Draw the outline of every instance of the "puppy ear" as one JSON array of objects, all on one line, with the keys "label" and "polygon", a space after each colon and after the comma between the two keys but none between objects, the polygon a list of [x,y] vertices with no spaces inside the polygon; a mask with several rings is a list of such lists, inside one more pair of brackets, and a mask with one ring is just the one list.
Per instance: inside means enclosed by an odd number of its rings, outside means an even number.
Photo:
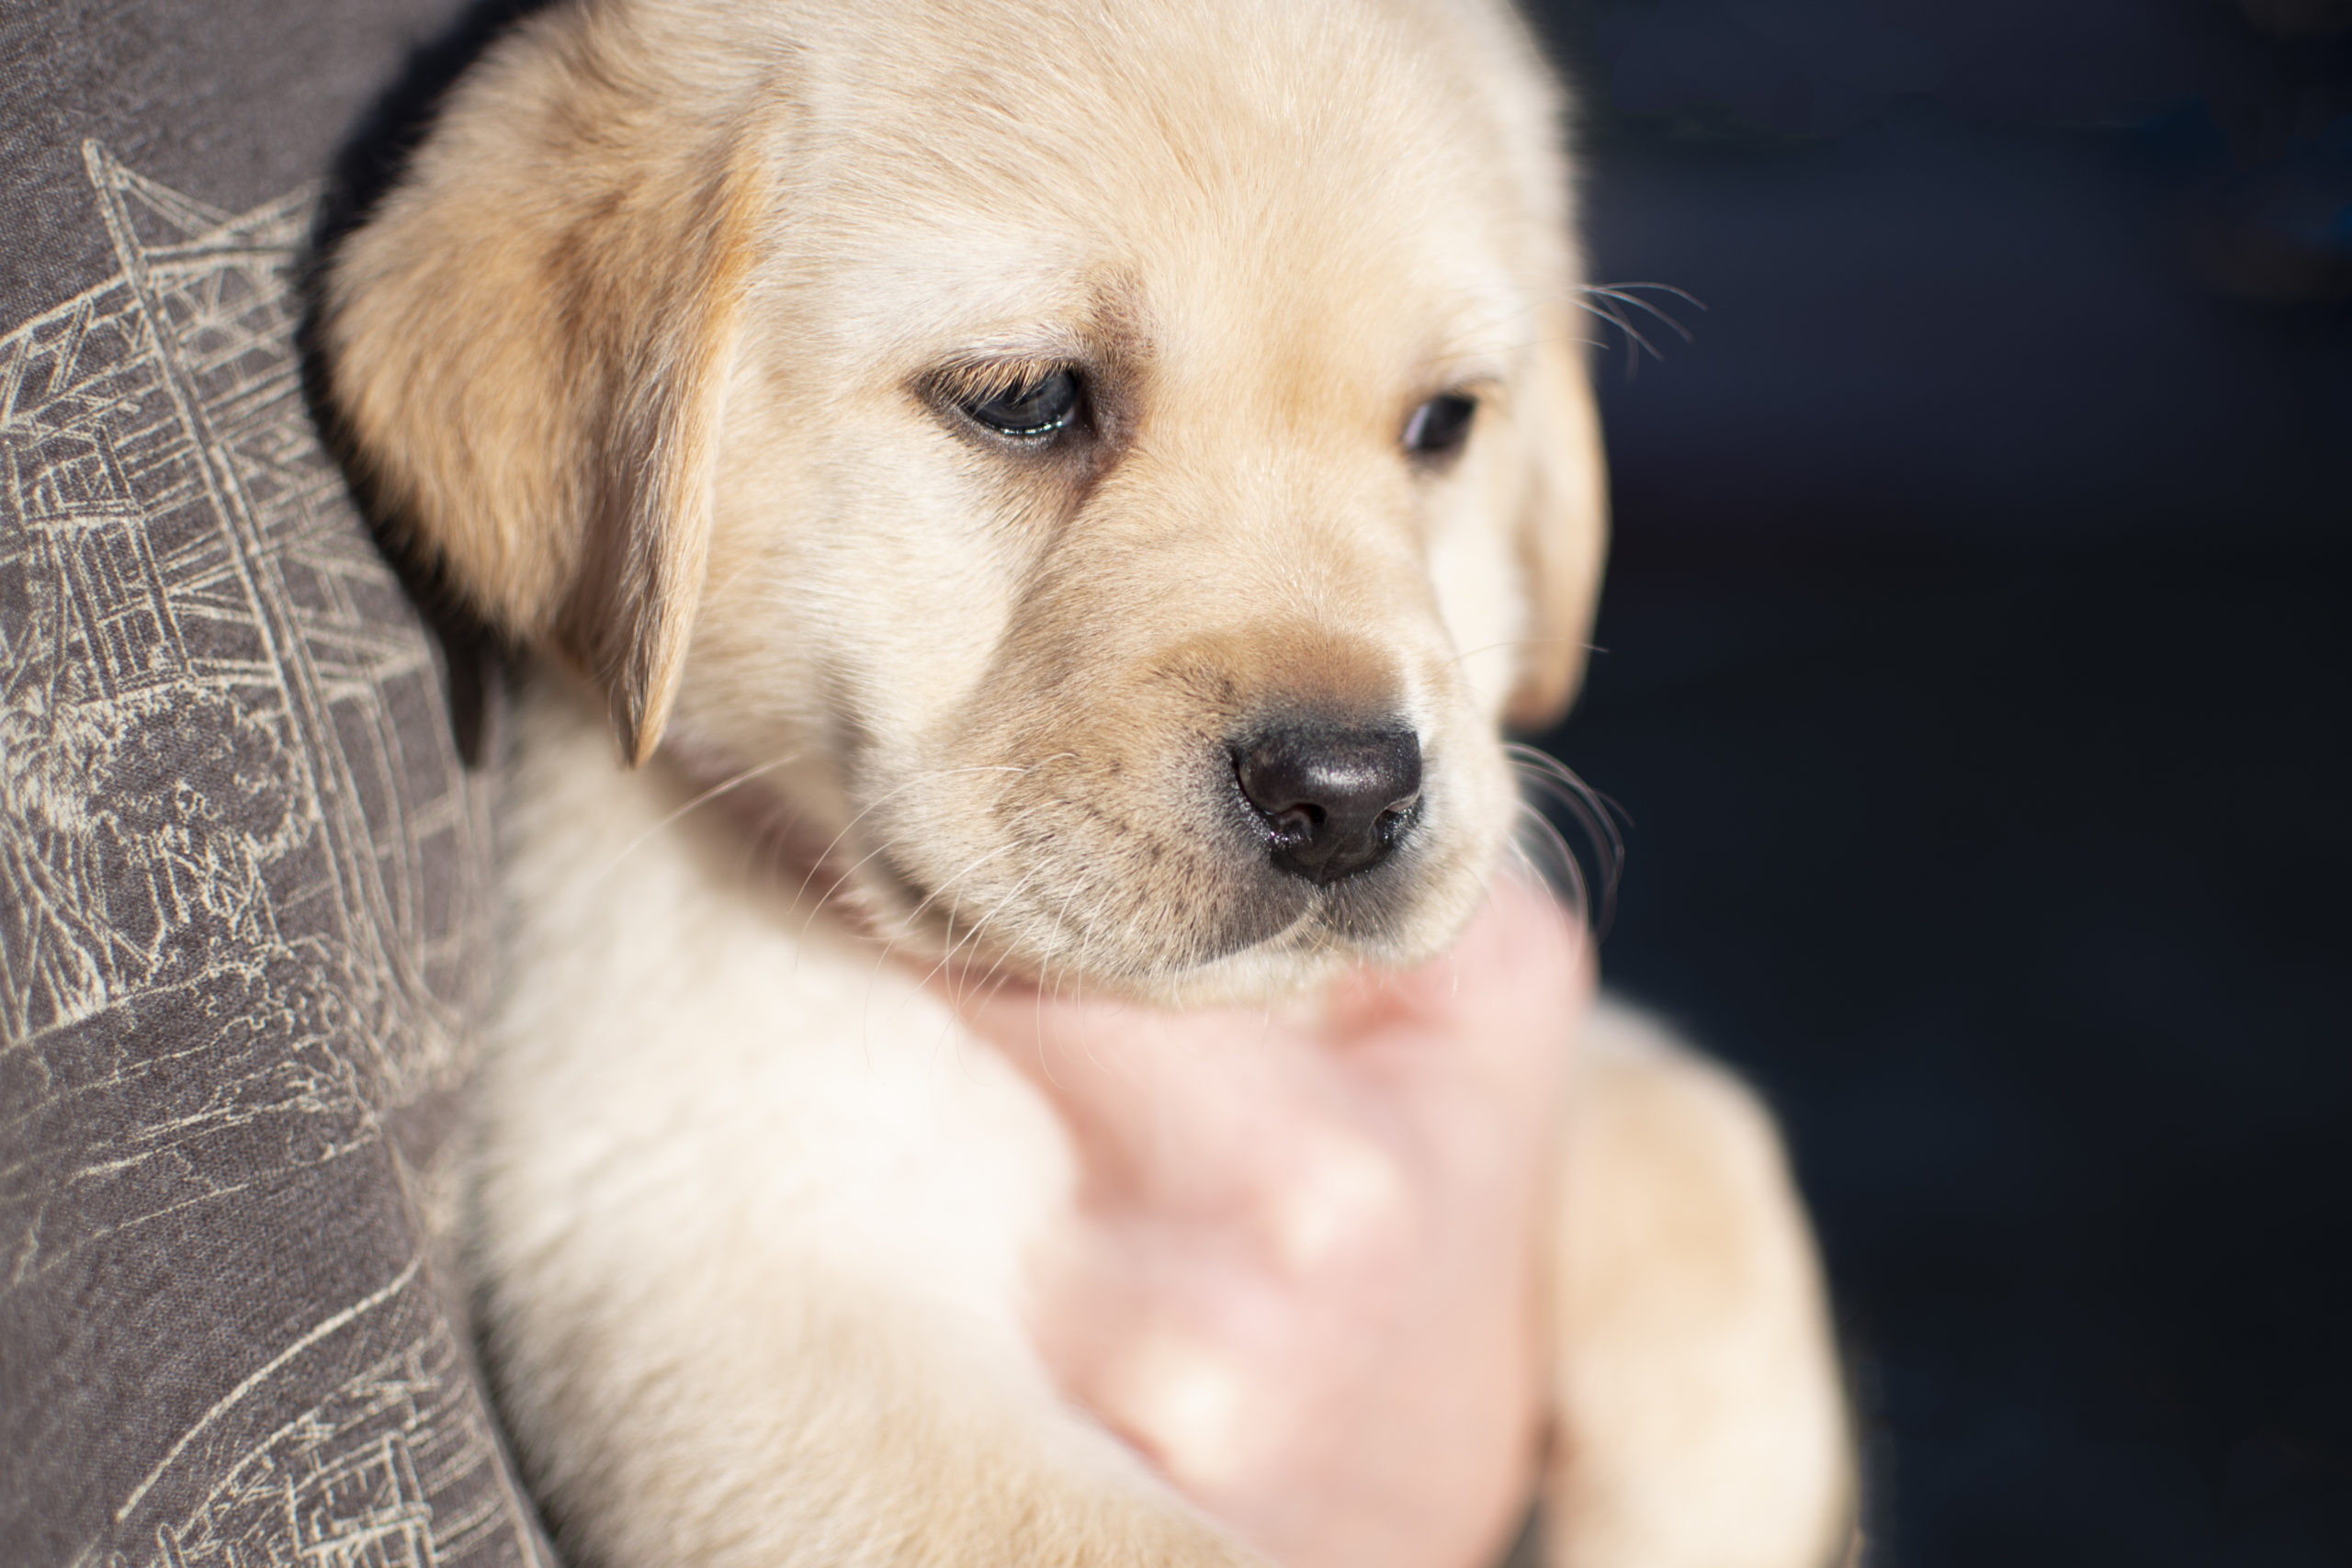
[{"label": "puppy ear", "polygon": [[654,750],[677,686],[706,570],[717,432],[736,338],[761,189],[737,125],[709,85],[665,74],[664,51],[605,14],[568,8],[539,17],[501,43],[458,87],[399,184],[330,260],[318,331],[343,441],[390,527],[476,612],[511,636],[552,649],[606,692],[624,754],[639,763]]},{"label": "puppy ear", "polygon": [[1607,502],[1605,462],[1596,409],[1583,359],[1583,347],[1571,330],[1566,307],[1559,307],[1543,321],[1533,364],[1514,403],[1514,425],[1525,457],[1526,483],[1521,498],[1520,548],[1529,601],[1518,680],[1504,709],[1507,723],[1524,731],[1546,728],[1563,715],[1581,683],[1606,546]]}]

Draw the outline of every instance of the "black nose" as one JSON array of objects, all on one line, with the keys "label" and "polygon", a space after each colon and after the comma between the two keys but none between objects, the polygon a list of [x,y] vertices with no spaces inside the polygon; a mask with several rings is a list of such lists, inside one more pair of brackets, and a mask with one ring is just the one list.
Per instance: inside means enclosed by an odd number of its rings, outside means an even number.
[{"label": "black nose", "polygon": [[1385,857],[1411,824],[1421,784],[1421,752],[1413,732],[1399,728],[1373,729],[1332,724],[1301,724],[1272,730],[1235,749],[1236,769],[1242,794],[1267,829],[1275,866],[1322,886],[1371,868]]}]

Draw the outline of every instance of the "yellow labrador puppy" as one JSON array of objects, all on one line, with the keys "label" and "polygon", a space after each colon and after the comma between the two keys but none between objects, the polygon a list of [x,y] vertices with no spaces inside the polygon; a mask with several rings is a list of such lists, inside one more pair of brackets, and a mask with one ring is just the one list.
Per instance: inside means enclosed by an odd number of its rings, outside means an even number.
[{"label": "yellow labrador puppy", "polygon": [[[1601,454],[1582,368],[1557,97],[1519,22],[1487,0],[579,0],[535,15],[463,79],[395,190],[332,259],[321,321],[339,419],[387,519],[470,605],[571,677],[541,679],[525,703],[511,810],[512,978],[481,1096],[476,1256],[515,1439],[571,1546],[594,1564],[1216,1564],[1257,1559],[1054,1391],[1022,1317],[1027,1260],[1072,1213],[1072,1132],[1034,1082],[971,1036],[926,972],[943,964],[1173,1006],[1290,997],[1354,964],[1408,965],[1445,949],[1491,885],[1517,812],[1499,725],[1548,720],[1576,687],[1603,541]],[[1766,1120],[1741,1090],[1639,1022],[1603,1009],[1580,1056],[1549,1256],[1552,1553],[1581,1568],[1811,1568],[1838,1549],[1849,1495],[1843,1413],[1811,1247]]]}]

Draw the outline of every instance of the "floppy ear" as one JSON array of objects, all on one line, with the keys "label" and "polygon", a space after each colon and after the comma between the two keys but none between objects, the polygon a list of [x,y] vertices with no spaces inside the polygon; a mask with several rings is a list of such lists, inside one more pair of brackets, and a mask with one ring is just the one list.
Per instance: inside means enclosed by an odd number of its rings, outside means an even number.
[{"label": "floppy ear", "polygon": [[1527,477],[1519,521],[1520,549],[1530,604],[1518,680],[1504,709],[1507,723],[1528,731],[1548,727],[1564,713],[1581,683],[1606,545],[1607,502],[1605,459],[1581,344],[1571,331],[1566,306],[1555,307],[1542,323],[1533,364],[1515,405],[1517,434],[1525,456]]},{"label": "floppy ear", "polygon": [[390,526],[480,615],[513,637],[556,651],[606,692],[624,754],[639,763],[653,751],[675,693],[706,570],[717,434],[760,205],[754,160],[721,93],[662,63],[666,52],[608,13],[546,12],[501,42],[457,89],[397,186],[332,256],[325,276],[319,334],[343,443]]}]

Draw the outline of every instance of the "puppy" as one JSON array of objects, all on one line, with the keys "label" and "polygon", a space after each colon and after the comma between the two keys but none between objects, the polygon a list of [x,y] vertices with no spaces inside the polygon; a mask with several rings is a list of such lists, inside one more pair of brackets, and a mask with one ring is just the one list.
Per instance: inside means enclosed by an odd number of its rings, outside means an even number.
[{"label": "puppy", "polygon": [[[568,1545],[594,1564],[1236,1564],[1256,1560],[1054,1393],[1021,1323],[1024,1259],[1071,1212],[1071,1135],[1028,1081],[959,1030],[924,971],[943,962],[1173,1006],[1292,995],[1351,964],[1408,965],[1444,949],[1495,874],[1517,813],[1499,726],[1547,722],[1576,688],[1604,538],[1601,458],[1581,361],[1557,97],[1519,22],[1487,0],[1045,0],[1015,10],[954,0],[581,0],[531,17],[461,80],[399,184],[330,262],[320,334],[348,451],[390,527],[478,613],[545,658],[523,708],[510,802],[511,983],[481,1086],[475,1253],[506,1416]],[[1842,1412],[1815,1263],[1768,1122],[1739,1089],[1636,1021],[1604,1010],[1584,1043],[1554,1206],[1549,1550],[1577,1567],[1808,1568],[1839,1547],[1849,1492]]]}]

